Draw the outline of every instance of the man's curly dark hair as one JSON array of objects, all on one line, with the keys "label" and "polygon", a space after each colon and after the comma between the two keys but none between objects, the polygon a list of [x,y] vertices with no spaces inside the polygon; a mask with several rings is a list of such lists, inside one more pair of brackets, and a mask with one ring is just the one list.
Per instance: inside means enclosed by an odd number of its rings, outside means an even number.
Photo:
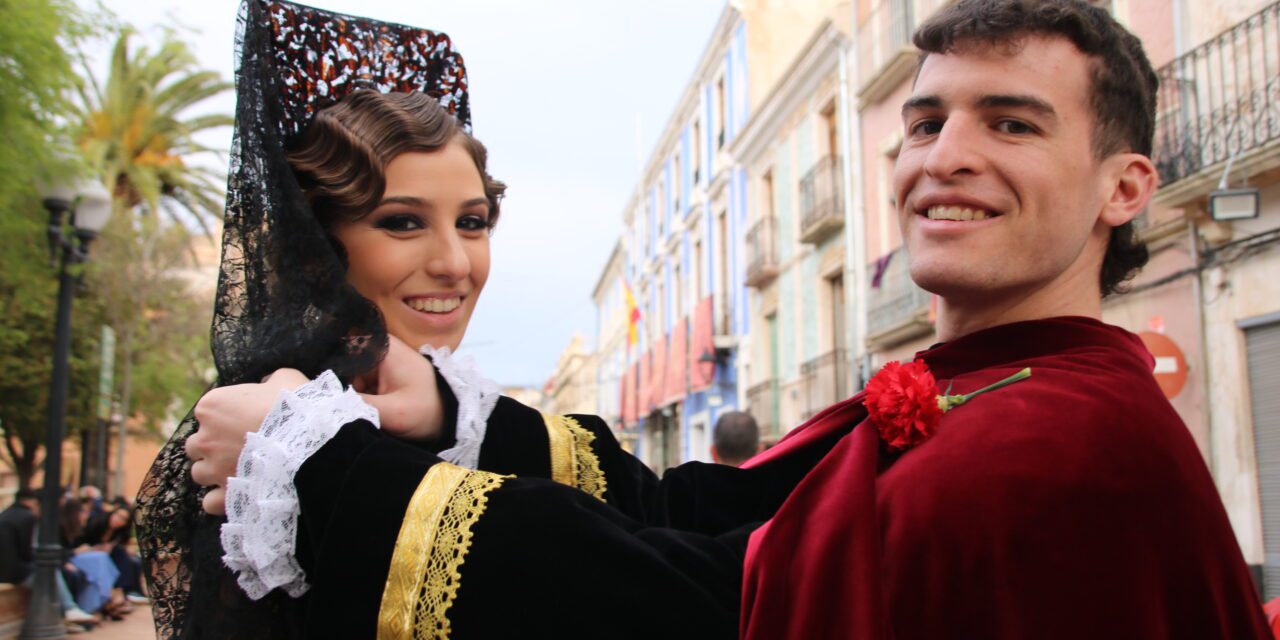
[{"label": "man's curly dark hair", "polygon": [[[920,63],[930,54],[946,54],[972,46],[1018,46],[1029,36],[1061,36],[1071,42],[1092,61],[1091,103],[1095,120],[1091,142],[1098,158],[1124,152],[1152,155],[1158,78],[1138,39],[1117,22],[1108,12],[1081,0],[962,0],[936,13],[916,30],[912,41],[922,53]],[[1148,249],[1130,222],[1112,229],[1100,274],[1102,296],[1124,291],[1123,284],[1137,274],[1149,259]]]}]

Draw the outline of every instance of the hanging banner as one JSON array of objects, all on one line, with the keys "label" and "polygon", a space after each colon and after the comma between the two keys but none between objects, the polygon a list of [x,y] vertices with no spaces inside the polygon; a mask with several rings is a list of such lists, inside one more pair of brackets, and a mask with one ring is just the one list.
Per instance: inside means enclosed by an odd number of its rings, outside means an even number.
[{"label": "hanging banner", "polygon": [[716,367],[712,318],[713,314],[713,298],[709,296],[699,302],[694,312],[691,335],[690,364],[691,381],[690,389],[695,392],[705,390],[714,383]]},{"label": "hanging banner", "polygon": [[643,408],[646,413],[655,410],[662,402],[665,388],[664,383],[666,371],[667,351],[667,337],[663,336],[656,341],[653,346],[650,374],[650,392],[649,405]]},{"label": "hanging banner", "polygon": [[685,398],[687,391],[689,364],[687,335],[688,331],[688,317],[681,319],[675,326],[672,331],[667,353],[667,362],[662,403],[667,404],[681,401]]}]

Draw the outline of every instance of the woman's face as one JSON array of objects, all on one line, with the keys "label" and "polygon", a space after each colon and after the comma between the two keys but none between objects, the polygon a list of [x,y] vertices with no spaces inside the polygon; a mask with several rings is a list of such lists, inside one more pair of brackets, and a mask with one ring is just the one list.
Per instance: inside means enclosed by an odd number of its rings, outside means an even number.
[{"label": "woman's face", "polygon": [[386,186],[382,202],[370,213],[357,221],[339,221],[332,230],[348,255],[347,279],[358,292],[378,306],[390,333],[415,348],[423,346],[458,348],[489,272],[489,207],[481,176],[471,156],[461,144],[455,141],[434,152],[405,152],[385,166]]},{"label": "woman's face", "polygon": [[129,520],[129,513],[123,509],[117,509],[111,513],[108,523],[109,529],[119,529],[126,526]]}]

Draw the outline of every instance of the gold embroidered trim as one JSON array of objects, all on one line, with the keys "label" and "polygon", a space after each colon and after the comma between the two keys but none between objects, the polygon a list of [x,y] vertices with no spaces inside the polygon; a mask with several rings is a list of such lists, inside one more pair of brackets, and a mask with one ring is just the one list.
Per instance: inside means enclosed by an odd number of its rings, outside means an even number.
[{"label": "gold embroidered trim", "polygon": [[590,446],[596,437],[594,433],[583,427],[574,419],[568,416],[543,414],[550,441],[551,479],[562,484],[574,487],[603,501],[608,482],[600,468],[599,458]]},{"label": "gold embroidered trim", "polygon": [[489,493],[501,485],[507,477],[480,471],[472,471],[447,463],[437,463],[425,474],[408,505],[396,543],[380,607],[377,636],[379,640],[414,640],[448,638],[451,630],[447,613],[455,598],[461,581],[460,570],[471,543],[472,528],[486,509]]}]

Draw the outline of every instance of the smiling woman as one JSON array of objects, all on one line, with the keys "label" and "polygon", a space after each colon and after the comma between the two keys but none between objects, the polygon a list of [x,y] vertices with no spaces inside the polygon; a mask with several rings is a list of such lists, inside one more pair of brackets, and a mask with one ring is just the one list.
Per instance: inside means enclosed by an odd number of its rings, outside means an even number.
[{"label": "smiling woman", "polygon": [[390,334],[417,348],[424,345],[457,349],[489,273],[489,232],[496,225],[505,185],[486,173],[486,149],[431,97],[413,93],[384,94],[362,89],[320,113],[289,158],[318,220],[327,229],[347,267],[348,283],[379,308]]}]

